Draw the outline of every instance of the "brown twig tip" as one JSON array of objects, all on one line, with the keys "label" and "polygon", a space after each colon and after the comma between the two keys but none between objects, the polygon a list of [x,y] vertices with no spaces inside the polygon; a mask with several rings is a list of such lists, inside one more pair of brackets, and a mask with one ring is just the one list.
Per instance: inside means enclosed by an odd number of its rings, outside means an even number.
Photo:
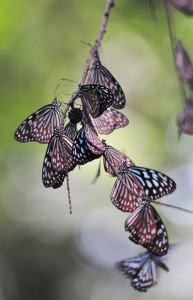
[{"label": "brown twig tip", "polygon": [[[104,13],[101,25],[99,31],[98,36],[95,42],[95,44],[90,53],[86,61],[82,76],[80,83],[80,86],[85,84],[85,83],[89,69],[91,62],[101,44],[103,37],[106,32],[106,30],[109,19],[111,9],[115,6],[115,4],[114,0],[106,0],[106,4],[105,6]],[[63,112],[63,117],[64,119],[69,109],[74,102],[79,96],[79,86],[78,88],[66,105],[66,106]]]}]

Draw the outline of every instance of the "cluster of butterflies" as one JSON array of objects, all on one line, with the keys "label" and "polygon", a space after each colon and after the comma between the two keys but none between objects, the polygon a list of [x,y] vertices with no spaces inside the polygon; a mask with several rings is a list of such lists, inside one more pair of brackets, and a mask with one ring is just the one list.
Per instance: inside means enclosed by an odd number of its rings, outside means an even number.
[{"label": "cluster of butterflies", "polygon": [[[125,154],[107,144],[105,140],[99,139],[98,134],[108,134],[119,128],[127,126],[129,122],[126,116],[117,110],[125,106],[125,96],[119,84],[112,74],[102,65],[97,51],[96,53],[91,70],[85,85],[80,85],[78,97],[82,100],[82,108],[77,108],[72,104],[68,116],[69,121],[65,124],[60,102],[56,98],[52,103],[41,108],[37,111],[29,116],[17,129],[14,136],[17,141],[22,142],[35,141],[48,144],[42,168],[42,180],[45,187],[59,188],[63,183],[69,172],[73,170],[77,165],[83,165],[95,159],[103,157],[104,170],[116,178],[111,194],[112,203],[121,211],[130,213],[125,223],[125,230],[130,233],[129,239],[135,243],[143,246],[148,250],[148,254],[141,259],[143,261],[136,266],[135,263],[122,263],[122,271],[126,264],[125,273],[131,274],[127,270],[133,268],[132,275],[133,280],[132,285],[140,291],[143,291],[155,284],[153,273],[154,264],[158,261],[157,256],[162,256],[166,254],[168,250],[168,237],[166,229],[159,215],[155,209],[150,203],[156,199],[171,193],[175,190],[176,184],[171,178],[160,172],[143,167],[135,166],[134,162]],[[81,124],[81,129],[77,129],[78,122]],[[145,267],[146,263],[149,267]]]}]

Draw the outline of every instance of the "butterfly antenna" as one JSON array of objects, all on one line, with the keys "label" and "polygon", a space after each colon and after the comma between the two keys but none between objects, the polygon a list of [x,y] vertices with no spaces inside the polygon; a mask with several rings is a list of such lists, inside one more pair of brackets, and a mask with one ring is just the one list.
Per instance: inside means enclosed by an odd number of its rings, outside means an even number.
[{"label": "butterfly antenna", "polygon": [[54,100],[56,97],[56,93],[60,85],[60,84],[59,82],[55,89],[54,96]]},{"label": "butterfly antenna", "polygon": [[75,81],[70,79],[63,78],[59,80],[63,81],[67,81],[75,83],[79,85],[79,83]]},{"label": "butterfly antenna", "polygon": [[80,42],[90,47],[92,51],[93,47],[90,43],[89,43],[81,40]]},{"label": "butterfly antenna", "polygon": [[101,173],[101,158],[103,157],[100,157],[99,163],[98,167],[97,172],[92,182],[90,183],[95,184]]},{"label": "butterfly antenna", "polygon": [[69,204],[69,211],[71,215],[72,213],[72,206],[71,199],[70,188],[69,179],[69,175],[67,171],[66,179],[67,189]]},{"label": "butterfly antenna", "polygon": [[150,201],[156,204],[162,205],[165,206],[176,209],[189,213],[193,214],[193,211],[180,207],[168,204],[153,200],[154,201]]}]

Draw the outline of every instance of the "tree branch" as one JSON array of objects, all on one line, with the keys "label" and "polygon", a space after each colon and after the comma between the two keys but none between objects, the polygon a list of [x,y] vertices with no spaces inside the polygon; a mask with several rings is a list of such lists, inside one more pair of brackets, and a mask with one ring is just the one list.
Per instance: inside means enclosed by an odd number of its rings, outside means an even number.
[{"label": "tree branch", "polygon": [[[86,79],[89,69],[91,62],[96,52],[100,46],[104,35],[106,31],[107,26],[109,19],[111,10],[114,6],[115,5],[114,0],[106,0],[106,4],[105,8],[101,25],[99,31],[98,36],[95,42],[95,44],[90,53],[86,61],[82,76],[80,83],[80,85],[83,85],[85,83]],[[71,98],[66,105],[64,111],[63,110],[62,124],[64,120],[66,115],[66,114],[70,107],[78,97],[79,95],[79,86],[76,91],[73,94]]]}]

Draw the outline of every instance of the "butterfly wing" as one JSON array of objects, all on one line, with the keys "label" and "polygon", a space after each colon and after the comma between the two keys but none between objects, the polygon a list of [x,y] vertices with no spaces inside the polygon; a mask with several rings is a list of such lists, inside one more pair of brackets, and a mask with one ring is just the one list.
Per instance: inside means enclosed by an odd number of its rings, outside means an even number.
[{"label": "butterfly wing", "polygon": [[85,132],[85,136],[87,143],[88,147],[92,153],[97,155],[101,155],[103,154],[105,150],[105,146],[103,142],[99,139],[97,135],[89,126],[85,126],[84,128]]},{"label": "butterfly wing", "polygon": [[111,91],[107,88],[103,86],[99,85],[83,85],[81,86],[80,87],[80,96],[82,101],[83,107],[84,108],[86,107],[87,110],[90,115],[95,118],[98,117],[112,104],[114,97]]},{"label": "butterfly wing", "polygon": [[126,101],[125,96],[121,87],[117,80],[114,77],[107,68],[102,65],[100,61],[98,53],[96,53],[95,58],[88,81],[88,83],[102,85],[109,89],[113,94],[114,95],[114,99],[111,105],[115,108],[120,109],[124,107]]},{"label": "butterfly wing", "polygon": [[15,132],[14,137],[17,141],[21,142],[36,141],[40,143],[48,143],[54,132],[54,128],[58,126],[60,121],[60,114],[59,116],[60,105],[58,99],[54,99],[52,103],[41,108],[34,113],[29,116],[17,129]]},{"label": "butterfly wing", "polygon": [[143,188],[138,183],[135,177],[129,176],[131,175],[127,173],[127,166],[125,162],[124,162],[119,170],[119,175],[116,180],[111,193],[111,200],[114,205],[119,209],[122,211],[127,212],[132,212],[138,208],[141,202],[141,198],[140,198],[144,193]]},{"label": "butterfly wing", "polygon": [[129,215],[125,222],[125,230],[130,232],[131,234],[131,238],[129,237],[130,239],[136,243],[141,245],[145,245],[150,243],[155,239],[157,232],[156,219],[155,212],[154,214],[155,210],[148,202],[142,202],[140,206]]},{"label": "butterfly wing", "polygon": [[176,183],[169,177],[161,172],[146,168],[134,166],[130,166],[132,167],[128,167],[128,173],[131,173],[137,180],[142,187],[143,187],[145,196],[147,196],[149,200],[154,200],[158,198],[162,197],[173,192],[176,188]]},{"label": "butterfly wing", "polygon": [[91,121],[93,126],[99,134],[109,134],[115,130],[116,129],[124,127],[128,125],[129,121],[125,115],[119,112],[111,107],[108,107],[103,113],[102,115],[97,118],[92,118],[92,116],[90,116]]},{"label": "butterfly wing", "polygon": [[137,274],[133,276],[132,281],[131,283],[133,287],[139,291],[144,292],[146,292],[150,287],[154,286],[157,282],[156,266],[154,261],[149,257],[145,263],[143,265]]},{"label": "butterfly wing", "polygon": [[133,276],[137,275],[139,271],[142,267],[147,261],[149,259],[150,255],[147,251],[146,253],[144,253],[135,257],[125,259],[120,261],[116,263],[116,267],[119,271],[123,273],[124,276],[131,278],[133,278]]},{"label": "butterfly wing", "polygon": [[47,188],[49,187],[58,188],[62,185],[65,178],[65,173],[60,173],[54,170],[53,165],[52,167],[51,152],[50,153],[49,149],[47,149],[44,160],[42,170],[42,181],[45,187]]},{"label": "butterfly wing", "polygon": [[[93,153],[90,149],[88,145],[88,142],[85,135],[85,127],[82,127],[79,131],[74,141],[73,142],[72,151],[72,155],[74,159],[77,164],[81,165],[98,158],[102,155],[100,153],[100,155]],[[91,147],[92,149],[92,145],[90,145]]]},{"label": "butterfly wing", "polygon": [[105,144],[105,142],[103,143],[106,145],[106,149],[103,155],[103,159],[104,167],[105,171],[115,176],[117,176],[119,169],[123,162],[125,162],[127,166],[131,166],[134,165],[134,162],[128,157],[124,154],[114,148],[110,146]]},{"label": "butterfly wing", "polygon": [[70,122],[68,123],[67,124],[64,129],[64,134],[68,137],[73,141],[75,138],[77,134],[77,125]]},{"label": "butterfly wing", "polygon": [[156,256],[162,256],[167,254],[169,246],[168,236],[166,228],[159,215],[153,206],[151,209],[154,210],[155,219],[156,225],[156,229],[157,233],[155,238],[149,244],[143,245],[150,253]]}]

